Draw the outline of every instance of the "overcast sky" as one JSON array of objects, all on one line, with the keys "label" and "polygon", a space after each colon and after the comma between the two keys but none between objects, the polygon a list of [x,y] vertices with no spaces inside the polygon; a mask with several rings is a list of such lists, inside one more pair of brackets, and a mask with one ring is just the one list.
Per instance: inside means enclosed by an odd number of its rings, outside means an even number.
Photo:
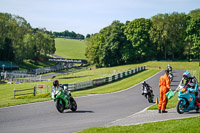
[{"label": "overcast sky", "polygon": [[118,20],[124,23],[128,20],[131,21],[137,18],[150,18],[155,15],[159,13],[169,13],[176,12],[189,14],[188,13],[192,10],[200,8],[200,0],[0,0],[0,12],[9,13],[23,17],[30,23],[33,28],[45,28],[50,31],[55,31],[60,32],[66,30],[73,31],[84,35],[89,34],[97,33],[103,28],[111,24],[114,20]]}]

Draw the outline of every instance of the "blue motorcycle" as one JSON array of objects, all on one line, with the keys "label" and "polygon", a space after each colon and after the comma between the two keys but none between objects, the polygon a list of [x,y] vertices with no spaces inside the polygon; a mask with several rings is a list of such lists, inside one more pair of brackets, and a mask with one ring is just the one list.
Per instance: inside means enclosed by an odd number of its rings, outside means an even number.
[{"label": "blue motorcycle", "polygon": [[179,99],[177,105],[177,111],[180,115],[181,114],[185,112],[187,112],[191,110],[196,110],[197,113],[199,109],[199,107],[197,105],[196,98],[195,94],[196,95],[195,89],[196,91],[198,87],[198,86],[196,83],[194,87],[193,87],[186,85],[185,87],[181,87],[179,90],[178,95]]}]

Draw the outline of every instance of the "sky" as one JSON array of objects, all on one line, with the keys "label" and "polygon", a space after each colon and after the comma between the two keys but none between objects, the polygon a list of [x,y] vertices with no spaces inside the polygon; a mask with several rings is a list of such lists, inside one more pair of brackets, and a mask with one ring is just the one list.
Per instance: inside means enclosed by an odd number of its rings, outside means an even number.
[{"label": "sky", "polygon": [[200,8],[200,0],[0,0],[0,12],[7,13],[20,16],[24,18],[34,28],[45,28],[49,31],[55,32],[63,32],[64,30],[73,31],[84,35],[97,33],[103,28],[110,25],[114,20],[118,20],[123,23],[127,21],[132,21],[138,18],[150,18],[160,13],[171,13],[175,12],[188,14],[192,10]]}]

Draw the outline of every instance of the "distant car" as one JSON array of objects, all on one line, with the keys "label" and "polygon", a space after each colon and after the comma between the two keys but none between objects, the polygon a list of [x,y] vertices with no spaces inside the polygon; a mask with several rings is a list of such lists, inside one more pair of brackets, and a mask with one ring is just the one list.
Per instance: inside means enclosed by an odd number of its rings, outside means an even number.
[{"label": "distant car", "polygon": [[11,82],[7,82],[7,84],[14,84]]}]

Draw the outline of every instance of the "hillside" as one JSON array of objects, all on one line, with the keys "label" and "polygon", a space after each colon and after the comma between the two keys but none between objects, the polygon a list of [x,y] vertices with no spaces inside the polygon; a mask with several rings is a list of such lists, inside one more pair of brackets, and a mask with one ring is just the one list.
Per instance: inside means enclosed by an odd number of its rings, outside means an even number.
[{"label": "hillside", "polygon": [[86,59],[85,55],[85,51],[86,45],[84,40],[67,39],[62,38],[56,38],[55,40],[56,50],[55,54],[65,58],[74,59]]}]

